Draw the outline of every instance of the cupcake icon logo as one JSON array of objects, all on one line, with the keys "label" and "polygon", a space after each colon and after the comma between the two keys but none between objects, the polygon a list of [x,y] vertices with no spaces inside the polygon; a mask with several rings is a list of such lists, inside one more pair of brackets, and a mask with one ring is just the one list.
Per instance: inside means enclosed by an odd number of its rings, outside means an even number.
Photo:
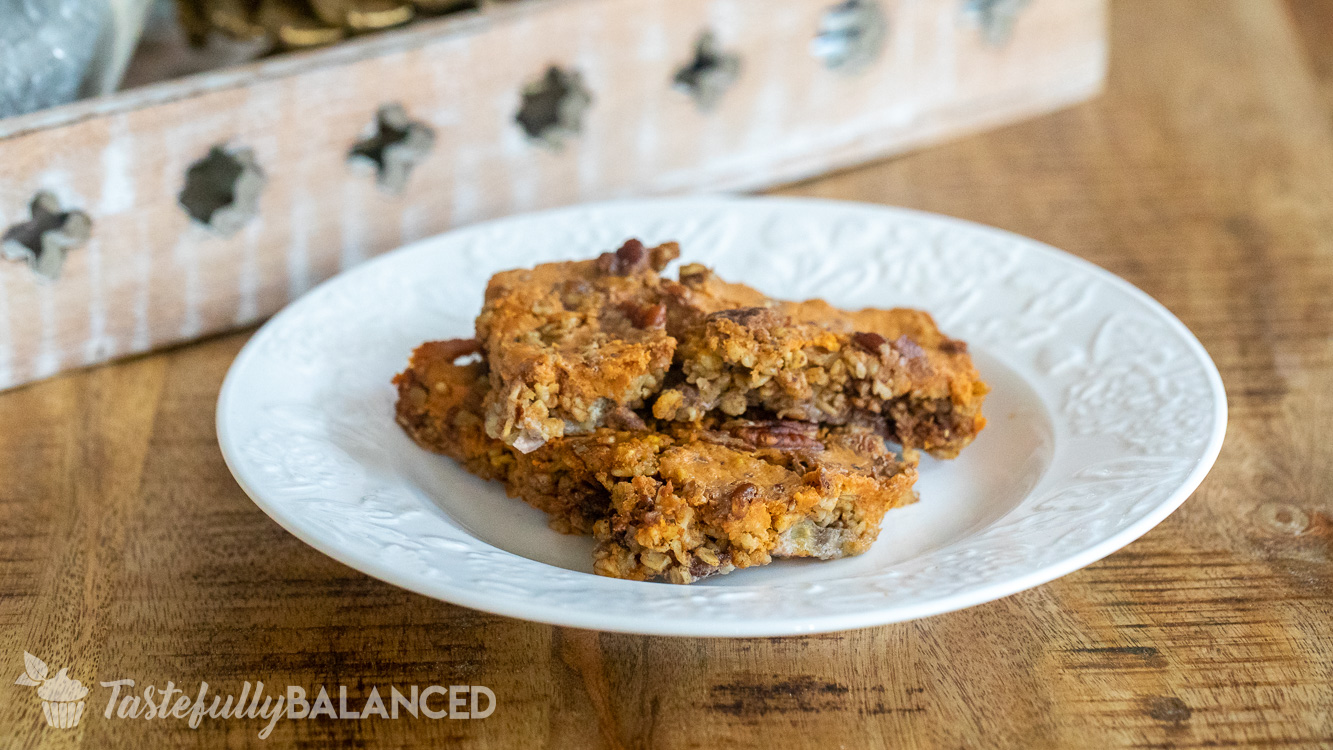
[{"label": "cupcake icon logo", "polygon": [[62,729],[76,727],[86,706],[84,700],[90,691],[77,680],[69,677],[66,668],[62,668],[52,677],[48,677],[49,671],[47,664],[37,657],[24,651],[24,671],[14,683],[18,685],[37,687],[37,693],[42,702],[45,719],[49,726]]}]

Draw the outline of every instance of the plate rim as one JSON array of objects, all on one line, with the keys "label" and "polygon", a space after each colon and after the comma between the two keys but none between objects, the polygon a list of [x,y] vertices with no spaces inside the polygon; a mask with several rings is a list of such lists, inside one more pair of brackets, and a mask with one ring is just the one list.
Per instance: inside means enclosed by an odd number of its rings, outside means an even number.
[{"label": "plate rim", "polygon": [[[800,635],[851,630],[919,619],[995,601],[1044,584],[1085,567],[1129,545],[1163,521],[1195,492],[1219,456],[1227,430],[1228,406],[1224,383],[1215,362],[1193,332],[1158,300],[1125,279],[1077,255],[1016,232],[936,212],[859,201],[781,196],[696,195],[660,198],[629,198],[585,203],[514,214],[468,225],[408,243],[341,271],[311,287],[262,324],[240,350],[229,367],[218,396],[215,420],[219,448],[229,472],[251,501],[289,533],[320,552],[360,572],[424,596],[489,613],[545,624],[610,632],[687,637],[751,637]],[[691,210],[720,209],[751,204],[846,207],[948,224],[1025,243],[1042,253],[1052,253],[1136,299],[1177,334],[1201,366],[1212,397],[1213,427],[1193,468],[1168,496],[1137,520],[1099,543],[1023,574],[922,602],[849,613],[801,617],[782,615],[750,620],[728,619],[636,619],[635,613],[571,610],[534,601],[523,604],[493,599],[463,587],[397,572],[378,560],[350,552],[316,537],[247,482],[226,446],[235,445],[227,417],[243,366],[257,356],[262,331],[275,326],[320,290],[413,250],[459,232],[480,231],[515,220],[531,221],[601,210],[630,210],[646,203],[657,209]],[[602,579],[602,585],[671,585]],[[992,522],[996,524],[1013,513],[1013,508]],[[477,543],[513,555],[478,539]]]}]

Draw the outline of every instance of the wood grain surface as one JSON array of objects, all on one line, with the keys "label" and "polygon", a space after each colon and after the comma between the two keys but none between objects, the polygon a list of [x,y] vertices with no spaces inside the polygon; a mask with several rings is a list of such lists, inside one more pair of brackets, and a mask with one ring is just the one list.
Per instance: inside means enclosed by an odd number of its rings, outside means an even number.
[{"label": "wood grain surface", "polygon": [[[532,748],[1199,747],[1333,747],[1333,278],[1333,4],[1322,0],[1126,0],[1112,5],[1112,74],[1107,95],[1079,108],[901,159],[836,174],[782,192],[915,206],[997,225],[1061,246],[1125,277],[1159,299],[1195,331],[1221,368],[1230,398],[1231,425],[1219,463],[1194,496],[1163,524],[1121,552],[1053,583],[969,610],[893,626],[806,638],[710,640],[595,634],[494,617],[410,594],[346,568],[297,541],[262,514],[231,480],[216,445],[212,411],[225,370],[246,337],[243,333],[60,378],[0,396],[0,745],[64,747],[307,746]],[[247,678],[271,685],[347,685],[354,696],[376,684],[481,684],[495,691],[499,708],[483,720],[285,721],[261,744],[261,720],[104,720],[105,689],[97,687],[77,729],[48,729],[32,687],[15,686],[25,648],[87,684],[122,678],[236,692]]]}]

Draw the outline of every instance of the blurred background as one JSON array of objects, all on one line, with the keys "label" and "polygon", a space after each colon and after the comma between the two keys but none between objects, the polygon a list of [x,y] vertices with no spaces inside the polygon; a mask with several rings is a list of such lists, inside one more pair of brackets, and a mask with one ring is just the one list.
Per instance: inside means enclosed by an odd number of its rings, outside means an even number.
[{"label": "blurred background", "polygon": [[0,388],[254,323],[338,270],[403,244],[464,224],[544,207],[626,197],[768,188],[1047,114],[1094,97],[1103,89],[1109,56],[1106,0],[519,0],[480,3],[430,0],[0,0],[0,285],[8,313],[0,318]]}]

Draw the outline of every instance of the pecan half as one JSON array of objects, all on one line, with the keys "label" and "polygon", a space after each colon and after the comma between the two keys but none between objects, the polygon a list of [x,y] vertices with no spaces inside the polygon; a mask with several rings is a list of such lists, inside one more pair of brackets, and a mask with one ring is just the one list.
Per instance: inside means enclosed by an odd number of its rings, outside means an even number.
[{"label": "pecan half", "polygon": [[734,436],[728,433],[715,430],[700,430],[697,434],[697,438],[702,442],[731,448],[739,450],[752,450],[754,446],[741,439]]},{"label": "pecan half", "polygon": [[733,423],[726,426],[726,430],[735,437],[758,449],[770,448],[782,451],[799,451],[820,452],[825,448],[817,438],[818,425],[814,423],[788,420],[765,420]]}]

